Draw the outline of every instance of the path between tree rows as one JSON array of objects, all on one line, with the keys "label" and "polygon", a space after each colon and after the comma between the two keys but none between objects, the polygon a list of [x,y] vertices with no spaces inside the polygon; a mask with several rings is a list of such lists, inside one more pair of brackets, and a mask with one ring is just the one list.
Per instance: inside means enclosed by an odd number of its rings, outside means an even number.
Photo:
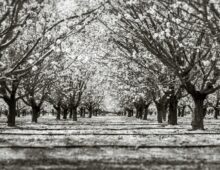
[{"label": "path between tree rows", "polygon": [[56,121],[52,116],[41,117],[38,124],[32,124],[29,117],[25,118],[18,118],[17,128],[6,127],[5,118],[0,117],[0,170],[8,169],[12,170],[53,169],[61,170],[68,169],[92,169],[96,170],[103,169],[115,169],[119,170],[124,169],[128,170],[151,169],[220,169],[220,120],[216,120],[206,117],[205,122],[207,130],[203,131],[189,131],[190,127],[190,117],[180,119],[178,126],[171,126],[164,123],[158,125],[153,117],[146,121],[131,118],[110,115],[106,116],[93,117],[92,119],[87,118],[81,119],[77,122],[73,122],[69,120]]}]

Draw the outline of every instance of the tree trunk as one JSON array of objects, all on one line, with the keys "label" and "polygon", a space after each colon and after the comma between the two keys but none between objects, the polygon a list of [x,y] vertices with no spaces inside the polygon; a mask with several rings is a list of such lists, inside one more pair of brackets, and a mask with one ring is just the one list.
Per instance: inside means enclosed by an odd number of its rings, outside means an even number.
[{"label": "tree trunk", "polygon": [[218,119],[219,114],[220,112],[219,108],[214,108],[215,112],[214,113],[214,118],[217,119]]},{"label": "tree trunk", "polygon": [[85,118],[85,109],[84,108],[80,108],[80,117]]},{"label": "tree trunk", "polygon": [[8,126],[15,126],[16,111],[16,99],[15,98],[11,98],[11,100],[7,103],[8,105],[9,110],[8,119],[7,124],[8,122]]},{"label": "tree trunk", "polygon": [[144,109],[143,105],[141,105],[139,110],[140,114],[140,115],[139,119],[143,119],[144,112],[143,114],[144,111]]},{"label": "tree trunk", "polygon": [[20,111],[17,110],[17,117],[20,117],[21,113],[20,115]]},{"label": "tree trunk", "polygon": [[184,117],[186,106],[184,104],[184,106],[180,108],[179,106],[178,110],[178,116],[180,117]]},{"label": "tree trunk", "polygon": [[129,109],[128,112],[128,117],[132,117],[133,115],[132,116],[133,112],[132,114],[133,110],[131,109]]},{"label": "tree trunk", "polygon": [[163,103],[156,103],[157,113],[157,119],[158,123],[162,123],[163,121],[163,117],[165,116],[163,116],[165,113],[167,109],[166,110],[166,105]]},{"label": "tree trunk", "polygon": [[157,117],[157,119],[158,123],[162,123],[163,121],[163,116],[162,118],[163,112],[164,111],[160,108],[156,109],[158,110]]},{"label": "tree trunk", "polygon": [[72,108],[73,112],[73,121],[77,121],[77,107],[74,107]]},{"label": "tree trunk", "polygon": [[66,108],[64,109],[63,110],[63,119],[66,120],[67,118],[68,113],[68,109]]},{"label": "tree trunk", "polygon": [[69,112],[69,119],[72,119],[73,117],[73,109],[71,107],[69,110],[70,114]]},{"label": "tree trunk", "polygon": [[83,117],[83,108],[80,108],[80,117]]},{"label": "tree trunk", "polygon": [[204,111],[203,104],[206,97],[206,95],[197,95],[199,94],[195,95],[194,94],[193,99],[195,104],[195,108],[193,113],[192,114],[192,121],[191,126],[192,124],[192,129],[195,130],[199,129],[204,130],[204,126],[203,122],[204,116]]},{"label": "tree trunk", "polygon": [[167,110],[169,102],[167,101],[165,101],[163,108],[164,106],[163,110],[164,108],[164,112],[162,114],[163,121],[166,121],[167,115]]},{"label": "tree trunk", "polygon": [[85,118],[86,110],[87,109],[83,108],[83,116],[82,114],[83,118]]},{"label": "tree trunk", "polygon": [[56,120],[60,120],[61,112],[61,106],[59,105],[55,106],[57,105],[53,105],[53,106],[56,111]]},{"label": "tree trunk", "polygon": [[177,95],[171,95],[170,99],[169,100],[169,109],[168,120],[168,124],[173,125],[177,125],[177,112],[178,100],[176,96]]},{"label": "tree trunk", "polygon": [[148,109],[151,103],[149,103],[145,105],[144,112],[143,120],[147,120],[148,113]]},{"label": "tree trunk", "polygon": [[94,110],[94,111],[93,115],[96,116],[97,116],[97,110]]},{"label": "tree trunk", "polygon": [[148,112],[148,108],[145,108],[143,119],[143,120],[147,120]]},{"label": "tree trunk", "polygon": [[135,117],[138,118],[139,118],[140,114],[139,116],[139,111],[137,107],[135,107],[136,109],[136,113]]},{"label": "tree trunk", "polygon": [[37,123],[38,118],[40,113],[40,107],[38,106],[32,106],[32,121],[33,123]]},{"label": "tree trunk", "polygon": [[141,119],[142,119],[143,115],[143,107],[141,106],[137,106],[136,109],[136,118]]},{"label": "tree trunk", "polygon": [[178,117],[182,116],[181,115],[181,110],[182,110],[179,106],[178,109]]},{"label": "tree trunk", "polygon": [[92,107],[89,107],[88,111],[89,109],[89,118],[93,118],[92,117],[93,112]]},{"label": "tree trunk", "polygon": [[56,119],[59,120],[60,120],[61,110],[61,108],[59,107],[56,109],[57,113]]}]

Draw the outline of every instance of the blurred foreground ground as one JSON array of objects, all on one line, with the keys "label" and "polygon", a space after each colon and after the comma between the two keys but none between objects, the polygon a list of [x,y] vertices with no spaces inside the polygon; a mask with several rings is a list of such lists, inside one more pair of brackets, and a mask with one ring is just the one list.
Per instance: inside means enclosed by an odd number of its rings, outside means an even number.
[{"label": "blurred foreground ground", "polygon": [[189,131],[190,127],[190,117],[179,118],[179,125],[175,126],[171,126],[166,123],[160,124],[156,123],[155,115],[149,117],[147,121],[112,115],[91,118],[79,118],[78,123],[71,120],[63,120],[57,121],[51,116],[46,116],[39,118],[39,124],[34,124],[30,122],[30,117],[20,118],[17,119],[17,126],[13,128],[7,127],[5,118],[0,117],[0,169],[20,170],[45,169],[49,170],[92,169],[96,170],[103,169],[126,170],[157,169],[211,169],[220,169],[220,120],[215,120],[211,117],[205,118],[205,131]]}]

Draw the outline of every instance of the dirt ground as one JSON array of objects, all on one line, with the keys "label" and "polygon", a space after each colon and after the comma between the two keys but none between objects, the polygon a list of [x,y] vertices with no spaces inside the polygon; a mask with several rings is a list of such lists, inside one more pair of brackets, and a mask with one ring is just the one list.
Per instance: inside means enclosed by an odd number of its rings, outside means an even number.
[{"label": "dirt ground", "polygon": [[78,123],[71,120],[66,120],[56,121],[54,117],[48,115],[40,118],[38,124],[34,124],[30,122],[30,117],[20,118],[17,119],[17,126],[13,128],[6,126],[6,118],[0,116],[0,170],[39,170],[43,169],[48,170],[57,169],[55,170],[85,169],[104,170],[108,169],[121,170],[163,169],[211,169],[220,169],[220,120],[215,120],[211,117],[205,118],[205,131],[189,131],[190,127],[190,117],[179,118],[179,125],[175,126],[171,126],[166,123],[160,124],[156,123],[155,116],[152,116],[146,121],[133,118],[121,117],[113,115],[94,117],[92,119],[86,118],[79,118]]}]

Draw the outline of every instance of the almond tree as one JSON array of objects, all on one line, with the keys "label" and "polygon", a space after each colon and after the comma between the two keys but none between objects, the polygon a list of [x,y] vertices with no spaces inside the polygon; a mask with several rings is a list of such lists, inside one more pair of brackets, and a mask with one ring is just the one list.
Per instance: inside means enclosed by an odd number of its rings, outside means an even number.
[{"label": "almond tree", "polygon": [[101,104],[103,103],[104,97],[104,88],[101,87],[104,85],[102,81],[100,81],[100,78],[103,78],[98,76],[101,76],[97,73],[94,73],[93,77],[91,77],[87,84],[85,92],[83,95],[82,102],[83,100],[83,104],[89,112],[89,118],[91,118],[94,114],[94,116],[98,116],[97,115],[100,109]]},{"label": "almond tree", "polygon": [[[119,70],[123,65],[124,70],[121,71],[128,72],[124,75],[118,75],[116,72],[116,76],[120,77],[121,81],[131,85],[131,86],[135,84],[135,87],[139,87],[142,92],[147,94],[148,100],[145,96],[146,106],[148,106],[149,101],[153,100],[157,108],[158,112],[157,116],[159,124],[164,120],[166,120],[166,114],[168,105],[169,107],[169,115],[168,119],[169,124],[176,125],[177,123],[177,107],[178,101],[181,96],[180,94],[181,90],[179,83],[175,76],[170,73],[161,62],[156,59],[150,53],[145,53],[141,47],[136,43],[133,38],[129,39],[126,35],[120,34],[121,37],[116,39],[113,38],[113,41],[116,45],[116,49],[118,49],[117,57],[120,56],[122,57],[119,59],[112,59],[117,61],[113,64],[119,63],[119,67],[116,69]],[[136,100],[135,106],[139,108],[138,110],[143,110],[144,105],[142,104],[138,104]],[[142,101],[140,97],[139,98],[140,103]],[[142,85],[145,89],[140,86]]]},{"label": "almond tree", "polygon": [[26,76],[21,84],[22,87],[20,91],[22,92],[22,90],[24,94],[22,94],[20,93],[21,96],[25,96],[21,98],[24,103],[32,108],[32,122],[38,123],[37,122],[37,120],[40,115],[40,112],[42,108],[43,103],[45,102],[48,97],[51,86],[51,85],[53,82],[53,80],[51,76],[51,72],[48,70],[47,69],[48,65],[43,65],[45,66],[39,66],[39,68],[38,69],[31,72],[30,75]]},{"label": "almond tree", "polygon": [[[8,47],[2,54],[1,61],[6,64],[6,68],[1,74],[2,79],[0,85],[1,83],[1,91],[2,97],[7,104],[9,108],[8,123],[9,126],[15,126],[16,106],[16,101],[22,97],[17,95],[17,91],[22,78],[24,78],[28,73],[30,71],[40,63],[46,57],[51,54],[52,50],[50,49],[44,48],[44,50],[38,50],[38,53],[36,52],[36,48],[40,41],[42,37],[37,38],[38,34],[35,36],[36,31],[33,31],[32,27],[29,22],[37,18],[34,15],[38,14],[40,7],[38,3],[34,4],[28,4],[24,3],[22,7],[25,6],[24,9],[28,11],[28,8],[34,8],[34,11],[30,15],[31,18],[27,20],[28,22],[23,25],[23,30],[18,30],[17,26],[15,30],[20,31],[19,32],[20,36],[15,39],[17,40],[13,42],[13,46]],[[36,59],[30,64],[27,63],[27,59],[31,56],[32,52],[36,54]],[[30,46],[22,45],[29,42]]]},{"label": "almond tree", "polygon": [[147,73],[137,65],[129,60],[126,60],[126,58],[116,58],[118,59],[114,61],[110,61],[114,67],[111,66],[112,81],[115,82],[111,85],[118,94],[118,96],[121,104],[122,106],[124,102],[124,106],[125,113],[127,110],[129,118],[131,116],[133,111],[133,107],[137,108],[136,109],[136,117],[139,118],[147,118],[147,115],[143,113],[145,109],[145,113],[146,113],[150,103],[151,103],[152,97],[149,93],[148,89],[145,83],[146,83],[146,79]]},{"label": "almond tree", "polygon": [[[203,104],[206,97],[212,93],[219,89],[219,54],[216,41],[210,34],[210,30],[206,29],[203,22],[197,17],[195,10],[191,10],[188,5],[180,0],[174,1],[134,1],[130,0],[125,3],[120,3],[120,1],[109,2],[109,10],[117,17],[116,22],[116,27],[126,32],[128,36],[132,36],[136,42],[142,46],[147,51],[154,55],[158,59],[173,73],[177,76],[186,90],[192,97],[195,104],[195,109],[192,118],[192,129],[204,129],[203,118]],[[181,5],[181,9],[177,7]],[[118,31],[114,27],[114,31]]]},{"label": "almond tree", "polygon": [[[67,16],[52,15],[57,12],[57,1],[44,1],[40,2],[18,1],[8,1],[0,5],[4,6],[0,12],[4,14],[0,22],[1,39],[0,51],[2,56],[1,59],[2,62],[1,67],[1,87],[2,97],[8,105],[9,107],[8,126],[15,126],[16,106],[16,93],[19,86],[20,79],[26,75],[34,67],[52,53],[57,48],[54,45],[58,44],[74,33],[76,33],[84,28],[89,23],[100,14],[103,9],[102,4],[83,12],[82,9],[78,9]],[[27,65],[27,61],[32,55],[34,59],[33,64]],[[45,42],[49,42],[50,42],[45,47]],[[9,87],[10,84],[11,90]]]},{"label": "almond tree", "polygon": [[60,86],[60,83],[62,82],[56,81],[53,84],[53,85],[50,90],[49,95],[47,99],[48,102],[53,105],[53,107],[56,111],[57,112],[56,115],[56,119],[59,120],[60,120],[61,116],[61,108],[63,95],[62,92],[62,86]]}]

